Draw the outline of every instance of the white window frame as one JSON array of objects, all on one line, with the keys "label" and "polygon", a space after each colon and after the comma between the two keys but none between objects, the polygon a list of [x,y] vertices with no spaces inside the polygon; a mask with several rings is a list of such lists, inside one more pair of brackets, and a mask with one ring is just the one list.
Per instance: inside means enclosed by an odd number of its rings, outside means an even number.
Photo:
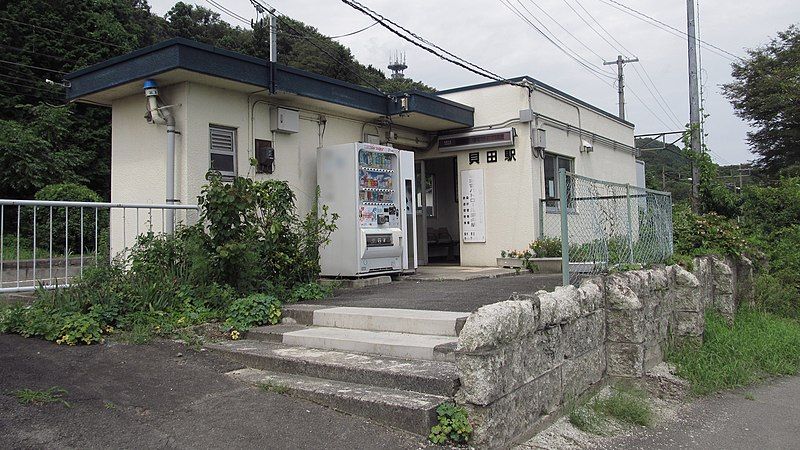
[{"label": "white window frame", "polygon": [[[233,171],[227,171],[217,170],[224,177],[232,178],[236,176],[238,167],[237,160],[237,128],[220,125],[209,124],[209,169],[212,169],[212,154],[233,157]],[[214,148],[213,143],[212,135],[214,131],[221,132],[230,133],[231,137],[231,148],[232,152]]]}]

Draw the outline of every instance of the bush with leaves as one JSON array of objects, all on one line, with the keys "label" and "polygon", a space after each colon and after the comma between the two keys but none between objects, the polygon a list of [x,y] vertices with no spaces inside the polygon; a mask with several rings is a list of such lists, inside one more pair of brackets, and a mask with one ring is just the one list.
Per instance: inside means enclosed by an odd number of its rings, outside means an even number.
[{"label": "bush with leaves", "polygon": [[303,219],[297,214],[294,194],[286,181],[274,180],[255,181],[247,178],[237,177],[231,183],[224,182],[218,173],[211,172],[207,175],[208,183],[203,189],[199,202],[202,209],[202,219],[207,223],[213,257],[225,282],[243,293],[263,290],[265,280],[277,285],[288,286],[315,281],[320,273],[319,258],[319,248],[328,242],[329,236],[335,229],[336,213],[329,215],[327,206],[317,207],[316,201],[310,211]]},{"label": "bush with leaves", "polygon": [[280,321],[281,315],[281,304],[279,300],[273,296],[264,294],[254,294],[249,296],[237,299],[230,305],[224,325],[228,332],[236,331],[240,333],[248,331],[250,328],[267,324],[272,325],[276,324]]},{"label": "bush with leaves", "polygon": [[535,257],[543,258],[546,257],[561,257],[562,250],[561,247],[561,239],[553,237],[544,237],[532,242],[529,246],[530,250],[534,253]]},{"label": "bush with leaves", "polygon": [[695,214],[685,205],[674,205],[673,215],[674,251],[678,254],[692,256],[699,256],[713,254],[723,256],[739,257],[747,253],[749,247],[744,234],[738,225],[731,220],[714,213],[709,213],[702,215]]},{"label": "bush with leaves", "polygon": [[432,427],[429,436],[429,440],[434,443],[441,445],[446,443],[463,444],[468,443],[472,435],[473,429],[468,419],[468,415],[466,409],[453,403],[449,402],[439,405],[437,408],[438,423]]}]

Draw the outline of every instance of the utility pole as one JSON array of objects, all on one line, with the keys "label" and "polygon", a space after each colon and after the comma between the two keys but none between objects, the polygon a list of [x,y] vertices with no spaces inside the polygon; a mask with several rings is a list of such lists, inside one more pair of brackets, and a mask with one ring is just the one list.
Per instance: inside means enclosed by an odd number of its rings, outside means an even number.
[{"label": "utility pole", "polygon": [[619,107],[619,115],[620,119],[625,120],[625,112],[624,89],[624,82],[623,65],[627,63],[638,62],[638,58],[624,59],[622,55],[618,55],[617,60],[615,61],[604,62],[603,65],[617,65],[618,75],[618,85]]},{"label": "utility pole", "polygon": [[277,63],[277,19],[276,12],[274,8],[273,8],[268,11],[269,13],[269,29],[270,51],[270,63]]},{"label": "utility pole", "polygon": [[252,5],[256,8],[257,13],[262,14],[266,12],[269,16],[269,52],[269,62],[273,63],[277,63],[277,17],[275,8],[268,5],[266,6],[257,0],[250,0]]},{"label": "utility pole", "polygon": [[[687,20],[688,54],[689,94],[690,118],[690,147],[693,152],[699,154],[702,152],[701,142],[700,115],[700,106],[698,76],[698,66],[696,45],[697,45],[696,35],[695,12],[695,0],[687,0]],[[699,212],[699,168],[697,163],[693,162],[692,167],[692,207],[694,212]]]}]

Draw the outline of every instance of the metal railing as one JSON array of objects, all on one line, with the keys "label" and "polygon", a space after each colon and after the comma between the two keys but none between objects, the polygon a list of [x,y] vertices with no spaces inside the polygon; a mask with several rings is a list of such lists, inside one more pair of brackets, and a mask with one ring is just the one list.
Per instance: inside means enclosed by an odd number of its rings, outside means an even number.
[{"label": "metal railing", "polygon": [[147,232],[172,232],[175,224],[168,220],[172,211],[175,223],[193,224],[199,220],[198,205],[115,203],[22,200],[0,199],[0,293],[32,291],[38,288],[50,289],[68,286],[70,282],[83,274],[84,268],[101,263],[124,251],[136,242],[138,236]]},{"label": "metal railing", "polygon": [[582,278],[633,265],[647,265],[664,262],[673,254],[672,199],[670,193],[580,176],[560,169],[558,183],[558,198],[541,199],[539,203],[539,239],[560,240],[563,284],[578,284]]}]

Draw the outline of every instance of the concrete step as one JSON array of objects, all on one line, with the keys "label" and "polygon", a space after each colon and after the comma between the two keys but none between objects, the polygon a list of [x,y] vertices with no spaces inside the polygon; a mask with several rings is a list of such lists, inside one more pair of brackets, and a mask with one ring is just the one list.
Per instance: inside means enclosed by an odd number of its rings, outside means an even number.
[{"label": "concrete step", "polygon": [[278,333],[282,335],[281,343],[311,348],[336,350],[415,360],[446,361],[455,361],[454,351],[457,337],[362,330],[312,326],[288,331],[280,331],[268,330],[274,327],[263,327],[251,330],[249,335],[256,339],[260,332]]},{"label": "concrete step", "polygon": [[340,411],[364,417],[394,427],[400,428],[421,435],[427,435],[437,419],[436,410],[437,406],[449,398],[427,394],[339,381],[246,368],[228,373],[232,377],[273,391],[307,399]]},{"label": "concrete step", "polygon": [[227,357],[249,367],[271,371],[315,377],[425,393],[449,397],[454,395],[459,385],[459,379],[455,364],[449,362],[402,359],[338,351],[290,346],[280,343],[249,340],[227,341],[207,345],[211,349],[220,352]]},{"label": "concrete step", "polygon": [[283,316],[298,324],[375,331],[382,331],[443,336],[457,336],[468,316],[468,312],[431,311],[423,310],[384,308],[340,307],[331,307],[323,305],[290,305],[283,308]]}]

